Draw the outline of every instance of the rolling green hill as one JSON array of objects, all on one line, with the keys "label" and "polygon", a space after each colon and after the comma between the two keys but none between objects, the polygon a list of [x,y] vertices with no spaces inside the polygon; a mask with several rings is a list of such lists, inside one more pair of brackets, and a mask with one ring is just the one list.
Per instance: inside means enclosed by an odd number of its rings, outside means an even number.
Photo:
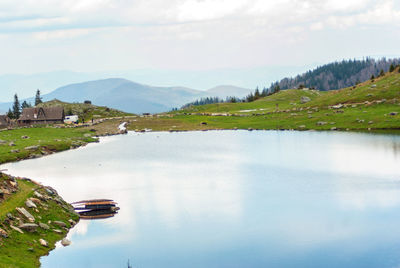
[{"label": "rolling green hill", "polygon": [[322,130],[378,130],[385,129],[400,130],[400,71],[398,67],[395,71],[387,73],[383,76],[373,80],[369,80],[356,86],[327,92],[307,89],[297,89],[283,90],[270,96],[252,102],[242,103],[222,103],[199,106],[192,106],[172,113],[160,115],[154,119],[143,118],[132,123],[129,129],[151,128],[155,130],[182,130],[205,129],[292,129],[305,130],[309,129]]},{"label": "rolling green hill", "polygon": [[73,114],[79,116],[79,119],[90,120],[93,118],[103,118],[118,117],[122,116],[133,115],[132,114],[127,113],[114,109],[103,106],[98,106],[90,104],[78,103],[73,103],[63,102],[59,100],[55,99],[54,100],[42,103],[37,106],[39,107],[62,106],[66,115]]}]

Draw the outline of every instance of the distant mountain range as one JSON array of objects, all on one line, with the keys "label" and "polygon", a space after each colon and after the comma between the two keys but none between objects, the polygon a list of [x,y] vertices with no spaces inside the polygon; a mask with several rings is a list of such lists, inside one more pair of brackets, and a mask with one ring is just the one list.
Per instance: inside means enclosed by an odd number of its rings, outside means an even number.
[{"label": "distant mountain range", "polygon": [[[231,86],[221,86],[213,88],[209,90],[203,91],[182,87],[157,87],[136,83],[125,79],[117,78],[98,80],[67,85],[59,88],[48,94],[42,95],[43,101],[58,99],[65,102],[82,102],[89,99],[95,105],[107,106],[127,112],[136,113],[142,113],[147,112],[152,113],[156,113],[168,111],[175,107],[179,107],[198,98],[212,96],[223,98],[230,96],[242,97],[248,94],[252,90],[243,88]],[[1,103],[0,108],[4,113],[11,107],[12,103]],[[32,98],[27,100],[33,102]]]}]

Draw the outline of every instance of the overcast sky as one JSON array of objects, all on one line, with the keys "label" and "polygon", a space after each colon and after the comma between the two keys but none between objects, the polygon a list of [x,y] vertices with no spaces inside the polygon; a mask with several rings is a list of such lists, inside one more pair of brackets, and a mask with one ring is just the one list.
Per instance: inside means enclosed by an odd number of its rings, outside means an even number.
[{"label": "overcast sky", "polygon": [[387,0],[232,0],[18,0],[0,0],[0,73],[33,73],[60,70],[84,72],[119,70],[150,69],[209,70],[221,68],[248,68],[279,65],[306,66],[315,63],[327,63],[334,60],[367,56],[400,56],[400,1]]}]

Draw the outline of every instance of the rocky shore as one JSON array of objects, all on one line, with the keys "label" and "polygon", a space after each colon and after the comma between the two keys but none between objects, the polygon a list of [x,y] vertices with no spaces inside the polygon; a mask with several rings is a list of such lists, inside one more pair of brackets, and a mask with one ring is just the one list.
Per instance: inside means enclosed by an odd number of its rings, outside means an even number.
[{"label": "rocky shore", "polygon": [[55,243],[61,240],[62,245],[68,246],[71,242],[65,238],[70,229],[79,221],[79,217],[74,211],[72,206],[63,200],[58,194],[56,190],[50,187],[41,185],[29,179],[14,177],[0,172],[0,253],[0,263],[6,265],[6,267],[37,267],[40,265],[39,260],[40,256],[46,255],[55,247]]}]

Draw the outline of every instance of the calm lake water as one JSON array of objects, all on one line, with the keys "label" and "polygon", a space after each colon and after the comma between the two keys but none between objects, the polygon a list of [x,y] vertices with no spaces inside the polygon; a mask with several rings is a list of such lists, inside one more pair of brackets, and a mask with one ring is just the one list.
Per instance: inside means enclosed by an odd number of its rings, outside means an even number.
[{"label": "calm lake water", "polygon": [[128,260],[135,267],[400,267],[400,136],[329,132],[225,131],[131,134],[105,138],[98,144],[91,144],[86,147],[41,158],[1,166],[8,169],[10,174],[29,177],[55,188],[69,202],[93,198],[109,198],[117,201],[122,210],[114,217],[104,220],[82,221],[67,235],[73,244],[68,247],[59,246],[41,261],[43,267],[127,267]]}]

